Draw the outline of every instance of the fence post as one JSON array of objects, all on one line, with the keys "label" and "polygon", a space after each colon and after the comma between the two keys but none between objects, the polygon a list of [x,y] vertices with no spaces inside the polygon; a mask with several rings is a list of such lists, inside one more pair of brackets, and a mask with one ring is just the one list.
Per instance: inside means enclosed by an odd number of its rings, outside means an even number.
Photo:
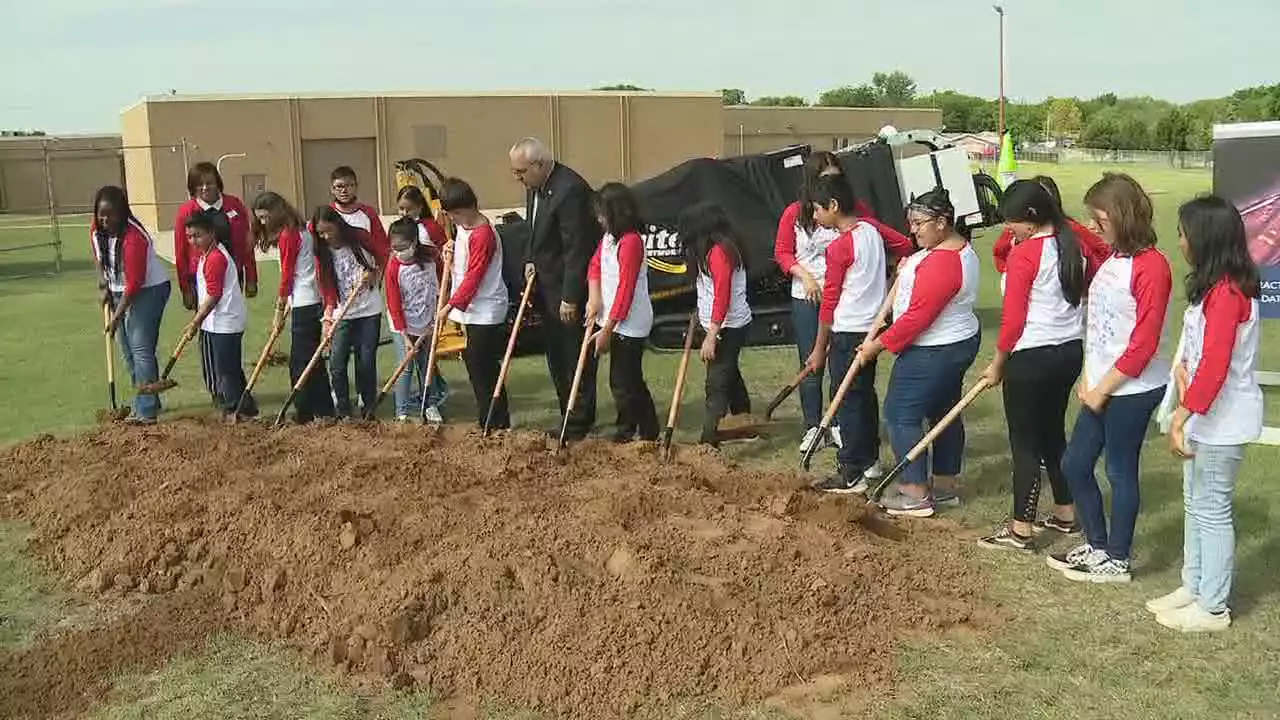
[{"label": "fence post", "polygon": [[60,225],[57,213],[57,207],[50,146],[50,141],[46,139],[42,143],[42,150],[49,218],[55,253],[55,274],[61,273],[62,255]]}]

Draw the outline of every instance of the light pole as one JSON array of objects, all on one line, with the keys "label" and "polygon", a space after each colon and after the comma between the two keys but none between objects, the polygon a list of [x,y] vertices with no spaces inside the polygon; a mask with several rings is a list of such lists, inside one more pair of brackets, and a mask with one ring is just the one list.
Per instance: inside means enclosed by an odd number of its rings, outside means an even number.
[{"label": "light pole", "polygon": [[1002,4],[993,4],[993,8],[999,17],[999,111],[998,132],[1001,144],[1006,131],[1005,96],[1005,13]]}]

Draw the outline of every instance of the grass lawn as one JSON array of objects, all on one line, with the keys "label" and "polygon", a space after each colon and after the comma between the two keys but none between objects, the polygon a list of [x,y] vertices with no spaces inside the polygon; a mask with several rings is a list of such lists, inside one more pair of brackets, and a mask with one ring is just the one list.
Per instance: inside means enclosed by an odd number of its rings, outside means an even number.
[{"label": "grass lawn", "polygon": [[[1144,456],[1143,510],[1135,548],[1136,581],[1130,586],[1086,587],[1064,581],[1039,558],[993,554],[979,559],[992,578],[993,596],[1014,618],[993,634],[911,642],[901,661],[903,682],[895,692],[872,703],[873,716],[897,718],[1199,718],[1280,718],[1276,676],[1280,663],[1280,561],[1280,541],[1272,508],[1280,500],[1270,463],[1280,463],[1280,450],[1250,447],[1239,481],[1237,498],[1238,574],[1233,604],[1237,624],[1217,637],[1180,637],[1158,626],[1142,607],[1143,600],[1176,587],[1181,555],[1181,469],[1162,437],[1153,433]],[[65,272],[59,277],[0,282],[0,378],[6,397],[0,409],[0,442],[15,442],[39,433],[68,434],[91,426],[107,399],[97,295],[81,228],[66,233]],[[431,699],[423,695],[363,697],[285,651],[233,637],[219,637],[200,655],[177,659],[153,676],[120,678],[117,694],[93,716],[106,718],[218,716],[219,717],[416,718]],[[999,393],[987,393],[966,414],[970,440],[962,509],[947,512],[967,538],[987,530],[1009,514],[1009,460]],[[22,551],[22,527],[0,524],[0,645],[18,642],[65,614],[65,597],[43,582]],[[1177,204],[1210,187],[1208,172],[1125,165],[1153,194],[1163,247],[1182,271],[1175,244]],[[540,357],[517,361],[511,379],[514,421],[523,426],[548,424],[556,418],[554,398]],[[733,451],[743,460],[793,468],[801,427],[796,400],[781,408],[770,440]],[[797,367],[794,350],[772,349],[746,352],[742,365],[756,403],[764,403]],[[173,373],[180,386],[164,395],[169,413],[209,411],[194,351]],[[1047,172],[1058,179],[1071,212],[1103,165],[1037,166],[1024,162],[1021,176]],[[970,375],[975,379],[992,353],[999,313],[999,294],[994,271],[986,264],[983,289],[984,349]],[[677,356],[656,353],[645,364],[661,413],[665,414]],[[447,410],[458,421],[470,421],[475,412],[460,363],[443,366],[455,392]],[[245,363],[251,363],[266,337],[270,298],[252,300]],[[684,440],[691,440],[701,415],[701,369],[694,368],[682,423]],[[286,392],[287,370],[268,369],[258,396],[267,412],[277,409]],[[52,249],[0,255],[0,276],[52,259]],[[162,353],[167,355],[188,316],[174,298],[165,317]],[[1263,368],[1280,368],[1280,323],[1264,325]],[[0,248],[25,243],[42,231],[6,231],[0,222]],[[1280,425],[1280,401],[1273,391],[1268,398],[1268,421]],[[1179,297],[1171,317],[1171,352],[1184,304]],[[610,395],[602,385],[600,418],[612,417]],[[385,348],[379,364],[384,375],[394,366],[393,351]],[[993,231],[976,239],[981,255],[988,257]],[[277,271],[267,262],[261,286],[272,288]],[[725,717],[719,712],[696,710],[688,717]],[[509,718],[517,715],[493,708],[489,716]],[[890,362],[880,368],[883,390]]]}]

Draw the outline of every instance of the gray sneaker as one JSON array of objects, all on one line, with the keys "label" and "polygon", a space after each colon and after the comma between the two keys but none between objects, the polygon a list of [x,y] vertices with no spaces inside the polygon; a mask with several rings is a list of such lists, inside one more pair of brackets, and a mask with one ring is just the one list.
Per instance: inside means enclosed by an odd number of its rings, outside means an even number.
[{"label": "gray sneaker", "polygon": [[1046,563],[1055,570],[1064,571],[1074,568],[1093,565],[1106,561],[1110,558],[1105,551],[1096,549],[1086,543],[1065,552],[1052,554],[1046,557]]},{"label": "gray sneaker", "polygon": [[922,498],[917,498],[899,491],[884,498],[880,503],[881,507],[891,516],[901,516],[923,518],[932,517],[935,513],[936,508],[933,496],[929,494]]},{"label": "gray sneaker", "polygon": [[935,487],[932,492],[933,497],[935,504],[940,506],[957,507],[962,503],[957,493],[953,490]]},{"label": "gray sneaker", "polygon": [[1062,571],[1063,576],[1074,581],[1096,583],[1130,583],[1132,576],[1129,561],[1108,558],[1103,561],[1091,564],[1081,564]]}]

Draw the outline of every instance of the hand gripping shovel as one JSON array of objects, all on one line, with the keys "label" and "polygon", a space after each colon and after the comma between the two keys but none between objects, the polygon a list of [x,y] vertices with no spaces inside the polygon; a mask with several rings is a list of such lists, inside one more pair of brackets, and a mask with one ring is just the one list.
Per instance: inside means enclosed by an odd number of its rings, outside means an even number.
[{"label": "hand gripping shovel", "polygon": [[423,380],[420,413],[420,417],[425,423],[427,406],[428,390],[435,375],[439,343],[439,336],[446,320],[444,309],[447,305],[449,295],[445,290],[451,287],[451,277],[453,254],[453,226],[449,224],[449,240],[444,244],[441,261],[443,268],[440,284],[440,291],[438,297],[429,346],[427,368]]},{"label": "hand gripping shovel", "polygon": [[181,337],[166,364],[157,382],[139,385],[137,392],[141,394],[158,394],[177,386],[177,382],[168,378],[186,347],[199,330],[196,326],[190,326]]},{"label": "hand gripping shovel", "polygon": [[[364,420],[370,420],[374,419],[377,409],[391,392],[396,382],[409,367],[428,338],[434,336],[438,326],[429,331],[422,334],[407,348],[405,356],[385,383],[381,388],[375,400],[364,412]],[[426,383],[424,379],[423,391],[425,396]]]},{"label": "hand gripping shovel", "polygon": [[[504,389],[514,352],[534,285],[536,273],[529,275],[526,279],[525,285],[504,355],[499,374],[490,400],[482,427],[482,436],[488,435],[495,407]],[[563,445],[563,431],[560,441]]]},{"label": "hand gripping shovel", "polygon": [[986,390],[992,387],[984,377],[944,416],[927,432],[924,436],[880,481],[867,496],[869,506],[876,505],[887,487],[904,472],[909,465],[923,455],[940,434],[971,404]]},{"label": "hand gripping shovel", "polygon": [[674,431],[677,423],[683,394],[687,371],[690,361],[695,332],[697,325],[697,311],[691,313],[685,337],[681,360],[678,367],[671,404],[666,425],[659,443],[660,458],[665,461],[670,459]]},{"label": "hand gripping shovel", "polygon": [[289,308],[287,305],[280,315],[279,320],[273,327],[266,343],[256,363],[244,390],[238,400],[235,409],[235,415],[239,416],[246,401],[264,369],[269,362],[272,351],[288,319]]},{"label": "hand gripping shovel", "polygon": [[588,355],[591,350],[591,339],[596,329],[593,323],[585,328],[578,358],[577,364],[565,410],[562,426],[556,450],[558,452],[565,447],[565,441],[569,420],[575,406],[585,368]]},{"label": "hand gripping shovel", "polygon": [[317,366],[322,355],[326,351],[339,324],[343,319],[356,298],[366,291],[365,285],[370,274],[368,270],[364,270],[336,314],[328,331],[322,337],[321,341],[291,390],[276,418],[275,424],[278,428],[284,424],[286,412]]}]

